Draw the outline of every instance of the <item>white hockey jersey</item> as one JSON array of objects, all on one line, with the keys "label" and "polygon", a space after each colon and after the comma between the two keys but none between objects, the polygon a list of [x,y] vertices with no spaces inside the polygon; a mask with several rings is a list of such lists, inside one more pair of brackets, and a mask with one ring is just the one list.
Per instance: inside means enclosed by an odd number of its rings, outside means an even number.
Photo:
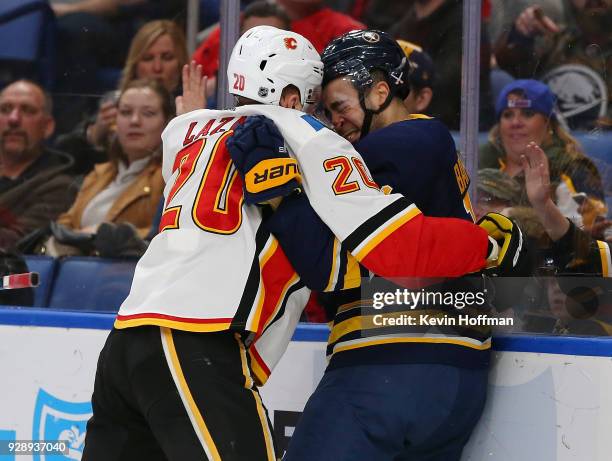
[{"label": "white hockey jersey", "polygon": [[[389,235],[421,213],[415,206],[398,194],[385,195],[372,180],[360,156],[349,143],[309,115],[277,106],[249,105],[226,111],[197,110],[172,119],[162,134],[165,207],[161,221],[160,230],[137,265],[130,293],[120,308],[115,324],[116,329],[144,325],[156,325],[196,332],[235,330],[252,332],[261,345],[259,351],[261,367],[266,375],[282,354],[309,295],[275,239],[263,228],[260,208],[243,204],[243,183],[231,161],[224,141],[233,134],[233,127],[249,115],[264,115],[275,122],[285,139],[289,153],[298,161],[304,189],[314,209],[348,250],[361,262]],[[411,261],[394,251],[406,264]],[[273,337],[261,337],[267,329]]]}]

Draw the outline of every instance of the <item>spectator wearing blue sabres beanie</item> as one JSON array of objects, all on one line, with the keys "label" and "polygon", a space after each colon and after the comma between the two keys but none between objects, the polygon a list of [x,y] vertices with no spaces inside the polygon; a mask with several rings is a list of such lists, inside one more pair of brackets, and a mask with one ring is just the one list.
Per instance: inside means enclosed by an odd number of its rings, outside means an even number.
[{"label": "spectator wearing blue sabres beanie", "polygon": [[[497,122],[489,133],[489,142],[480,147],[479,168],[498,168],[521,184],[522,193],[519,205],[530,206],[524,185],[524,179],[522,159],[528,144],[534,142],[543,149],[549,160],[551,186],[555,192],[553,199],[563,214],[580,227],[588,228],[593,225],[597,216],[605,213],[603,188],[600,175],[594,163],[582,153],[579,143],[561,124],[555,112],[556,98],[548,86],[538,80],[526,79],[512,81],[502,89],[496,103],[495,110]],[[588,197],[587,206],[578,204],[574,197]]]},{"label": "spectator wearing blue sabres beanie", "polygon": [[[520,79],[507,84],[502,90],[499,95],[495,107],[496,119],[499,120],[504,109],[509,108],[526,108],[542,114],[547,117],[556,118],[554,110],[556,101],[555,96],[547,85],[539,81],[531,79]],[[522,98],[507,98],[511,93],[522,94]]]}]

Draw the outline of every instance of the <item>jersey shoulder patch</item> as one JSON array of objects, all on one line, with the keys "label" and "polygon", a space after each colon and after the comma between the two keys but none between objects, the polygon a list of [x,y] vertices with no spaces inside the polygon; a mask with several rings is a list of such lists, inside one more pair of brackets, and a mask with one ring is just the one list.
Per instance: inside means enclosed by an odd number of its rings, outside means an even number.
[{"label": "jersey shoulder patch", "polygon": [[325,128],[325,125],[320,121],[312,115],[305,114],[300,117],[304,120],[316,131],[320,131],[321,129]]}]

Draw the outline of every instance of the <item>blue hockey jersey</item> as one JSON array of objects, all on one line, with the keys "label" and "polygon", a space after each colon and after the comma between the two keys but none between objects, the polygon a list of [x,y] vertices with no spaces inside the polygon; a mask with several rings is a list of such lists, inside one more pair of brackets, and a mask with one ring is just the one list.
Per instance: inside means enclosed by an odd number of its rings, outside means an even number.
[{"label": "blue hockey jersey", "polygon": [[[490,328],[474,327],[463,325],[420,325],[418,318],[453,318],[481,314],[487,310],[486,306],[457,310],[454,305],[439,303],[417,306],[396,305],[373,311],[371,295],[380,284],[368,280],[368,271],[354,260],[345,247],[347,242],[339,242],[312,210],[304,194],[284,199],[278,209],[267,221],[268,228],[276,236],[292,264],[304,282],[313,290],[330,292],[326,297],[326,304],[333,306],[334,318],[328,346],[331,367],[355,363],[433,362],[472,367],[488,366],[490,347]],[[400,193],[418,206],[426,216],[449,217],[473,220],[468,192],[469,178],[457,154],[454,142],[447,128],[441,122],[424,116],[416,115],[407,120],[398,122],[373,132],[356,144],[355,148],[362,156],[374,182],[385,191]],[[421,282],[428,292],[438,291],[447,294],[478,290],[479,277]],[[378,315],[387,318],[414,317],[417,321],[416,325],[382,325],[374,319]]]}]

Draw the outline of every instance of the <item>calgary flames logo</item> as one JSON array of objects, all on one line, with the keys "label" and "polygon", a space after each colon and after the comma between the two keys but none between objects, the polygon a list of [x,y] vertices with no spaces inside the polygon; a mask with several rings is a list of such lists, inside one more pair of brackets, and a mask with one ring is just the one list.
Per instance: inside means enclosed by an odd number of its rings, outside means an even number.
[{"label": "calgary flames logo", "polygon": [[288,38],[284,38],[284,43],[286,48],[292,50],[296,49],[297,47],[297,42],[295,38],[291,37],[286,37]]}]

